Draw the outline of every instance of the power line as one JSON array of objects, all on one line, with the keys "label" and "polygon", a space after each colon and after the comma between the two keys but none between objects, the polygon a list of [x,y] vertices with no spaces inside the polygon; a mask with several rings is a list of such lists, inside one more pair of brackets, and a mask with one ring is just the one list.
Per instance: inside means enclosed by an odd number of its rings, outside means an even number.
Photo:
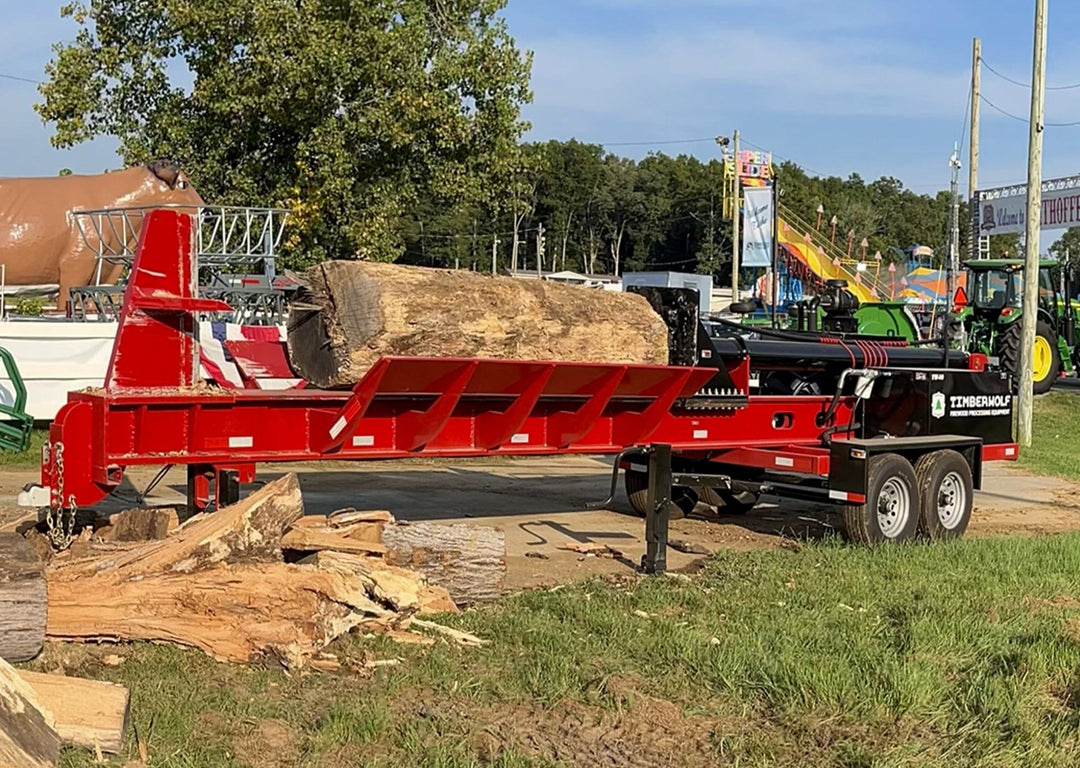
[{"label": "power line", "polygon": [[597,142],[605,147],[651,146],[655,146],[698,143],[709,142],[715,143],[716,136],[702,138],[673,140],[653,141],[613,142]]},{"label": "power line", "polygon": [[[1001,79],[1014,85],[1020,87],[1027,89],[1031,88],[1030,83],[1023,82],[1010,77],[997,70],[983,59],[980,59],[982,64],[990,71]],[[1080,83],[1061,86],[1046,86],[1046,90],[1051,91],[1071,90],[1080,88]]]},{"label": "power line", "polygon": [[[985,103],[993,109],[1003,115],[1017,121],[1027,124],[1029,123],[1029,118],[1018,116],[998,106],[985,97],[984,95],[980,94],[981,101]],[[1080,121],[1075,121],[1071,122],[1058,123],[1048,122],[1044,123],[1044,127],[1071,127],[1080,126]]]},{"label": "power line", "polygon": [[41,81],[34,79],[15,75],[0,73],[0,78],[11,80],[24,82],[33,84],[38,85],[42,85]]}]

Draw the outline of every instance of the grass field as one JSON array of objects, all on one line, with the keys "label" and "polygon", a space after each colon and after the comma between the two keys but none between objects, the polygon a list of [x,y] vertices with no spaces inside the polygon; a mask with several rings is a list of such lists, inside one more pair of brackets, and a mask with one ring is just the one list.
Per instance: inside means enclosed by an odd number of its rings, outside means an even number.
[{"label": "grass field", "polygon": [[[97,649],[53,648],[34,666],[50,670],[66,662],[68,671],[123,682],[133,689],[133,719],[148,743],[154,766],[503,766],[590,765],[875,766],[1041,766],[1080,764],[1080,536],[998,539],[899,548],[857,549],[830,542],[790,551],[719,555],[691,579],[634,579],[522,594],[451,620],[491,641],[484,649],[421,648],[353,637],[333,646],[346,671],[295,675],[217,664],[197,652],[145,645]],[[367,658],[402,657],[402,664],[369,675],[347,670]],[[65,754],[65,766],[91,766],[90,755],[73,749]],[[126,658],[120,667],[102,666],[99,655],[118,652]]]},{"label": "grass field", "polygon": [[[216,663],[195,651],[146,644],[96,647],[54,646],[30,666],[122,682],[131,687],[133,721],[149,747],[151,767],[406,766],[448,768],[472,766],[785,766],[813,768],[992,767],[1080,765],[1080,535],[1036,538],[995,538],[897,548],[855,549],[833,540],[788,550],[718,554],[698,573],[677,578],[624,578],[519,594],[446,621],[490,640],[484,649],[402,646],[384,640],[347,637],[330,648],[344,665],[342,671],[294,673]],[[1080,400],[1066,392],[1037,399],[1036,446],[1024,453],[1023,466],[1034,472],[1080,478]],[[85,751],[65,751],[65,766],[97,766]],[[399,658],[399,665],[366,671],[365,660]],[[128,754],[105,761],[118,768],[138,756],[133,742]],[[101,663],[106,653],[124,657],[120,667]]]},{"label": "grass field", "polygon": [[1075,392],[1066,392],[1058,390],[1035,399],[1033,426],[1033,446],[1021,450],[1020,465],[1034,473],[1064,477],[1068,479],[1080,480],[1080,396]]}]

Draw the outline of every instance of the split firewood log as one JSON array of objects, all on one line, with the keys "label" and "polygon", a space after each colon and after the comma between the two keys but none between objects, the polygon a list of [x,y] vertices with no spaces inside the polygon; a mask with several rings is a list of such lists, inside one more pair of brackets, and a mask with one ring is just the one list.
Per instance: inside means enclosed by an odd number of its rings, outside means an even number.
[{"label": "split firewood log", "polygon": [[63,744],[115,754],[122,751],[129,720],[129,693],[126,687],[117,684],[61,675],[45,674],[21,670],[19,676],[32,687],[41,706],[53,716],[56,730]]},{"label": "split firewood log", "polygon": [[288,349],[293,369],[314,386],[325,388],[352,387],[381,356],[414,356],[664,364],[668,363],[668,327],[644,297],[635,294],[588,289],[546,281],[487,276],[463,270],[447,270],[360,261],[329,261],[312,268],[305,275],[305,288],[288,320]]},{"label": "split firewood log", "polygon": [[45,637],[46,613],[46,583],[43,566],[33,546],[23,537],[15,533],[2,533],[0,537],[0,658],[13,662],[27,661],[37,655],[41,648]]},{"label": "split firewood log", "polygon": [[18,672],[0,658],[0,766],[16,768],[46,768],[56,765],[59,758],[60,738],[56,731],[54,717],[42,704],[32,686],[20,676]]}]

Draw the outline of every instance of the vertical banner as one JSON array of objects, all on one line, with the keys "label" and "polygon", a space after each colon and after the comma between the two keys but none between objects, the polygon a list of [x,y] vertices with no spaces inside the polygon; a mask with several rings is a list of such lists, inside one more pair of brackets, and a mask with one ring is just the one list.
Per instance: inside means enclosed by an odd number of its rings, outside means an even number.
[{"label": "vertical banner", "polygon": [[773,191],[771,187],[753,187],[744,189],[743,223],[743,241],[741,267],[770,267],[772,262],[774,223]]}]

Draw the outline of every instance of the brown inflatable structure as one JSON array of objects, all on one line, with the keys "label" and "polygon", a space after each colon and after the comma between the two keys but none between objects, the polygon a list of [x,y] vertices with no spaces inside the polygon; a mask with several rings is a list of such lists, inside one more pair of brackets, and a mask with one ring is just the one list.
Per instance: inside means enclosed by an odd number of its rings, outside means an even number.
[{"label": "brown inflatable structure", "polygon": [[[38,178],[0,178],[0,263],[6,267],[5,279],[6,286],[59,286],[58,306],[63,310],[67,306],[70,288],[98,283],[98,247],[85,241],[72,215],[72,211],[164,205],[202,205],[202,200],[178,166],[170,162],[160,161],[98,175],[73,175]],[[100,284],[113,284],[122,275],[122,264],[104,264]]]}]

